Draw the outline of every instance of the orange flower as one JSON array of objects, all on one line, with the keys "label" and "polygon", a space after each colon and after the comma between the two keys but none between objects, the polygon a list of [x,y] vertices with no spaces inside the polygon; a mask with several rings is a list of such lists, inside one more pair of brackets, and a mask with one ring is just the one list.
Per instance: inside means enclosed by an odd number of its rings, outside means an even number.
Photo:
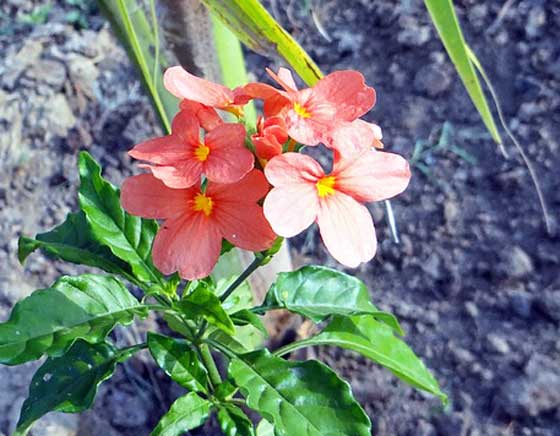
[{"label": "orange flower", "polygon": [[289,69],[280,68],[278,75],[267,69],[268,73],[283,87],[283,91],[262,83],[253,83],[245,86],[245,92],[252,97],[263,99],[265,115],[270,116],[278,115],[284,118],[289,136],[298,142],[307,145],[317,145],[342,123],[354,121],[367,112],[375,104],[375,93],[374,89],[366,85],[363,75],[356,71],[336,71],[322,78],[314,87],[298,90]]},{"label": "orange flower", "polygon": [[371,149],[350,156],[339,155],[335,159],[332,172],[326,175],[320,165],[309,156],[297,153],[285,153],[270,160],[265,169],[266,178],[274,186],[264,201],[264,213],[272,228],[279,236],[291,237],[300,233],[313,223],[317,222],[323,241],[333,257],[341,263],[349,267],[356,267],[362,262],[368,262],[376,253],[377,241],[371,215],[362,203],[383,200],[394,196],[405,190],[410,178],[409,164],[400,156],[395,154],[375,151]]},{"label": "orange flower", "polygon": [[259,117],[257,123],[258,132],[250,136],[255,146],[257,156],[262,160],[267,161],[276,155],[281,154],[283,145],[288,139],[288,135],[286,131],[286,127],[284,121],[281,117],[271,117],[267,118]]},{"label": "orange flower", "polygon": [[220,109],[231,112],[238,116],[242,116],[243,112],[242,106],[246,104],[250,99],[245,93],[241,87],[232,90],[224,86],[198,77],[191,74],[178,65],[167,69],[164,74],[163,80],[165,88],[172,94],[181,99],[185,99],[200,103],[205,106]]},{"label": "orange flower", "polygon": [[254,168],[254,156],[244,145],[246,133],[243,125],[236,123],[223,123],[219,124],[205,135],[204,140],[200,140],[200,127],[197,118],[190,112],[183,110],[177,114],[172,123],[172,134],[162,137],[155,138],[135,146],[129,153],[133,157],[150,163],[140,165],[150,169],[155,177],[161,180],[168,187],[181,189],[190,187],[198,183],[203,174],[211,181],[219,183],[232,183],[238,181]]},{"label": "orange flower", "polygon": [[269,186],[262,172],[253,170],[237,183],[223,184],[209,182],[204,193],[198,186],[185,189],[172,189],[150,174],[129,177],[123,182],[121,198],[123,207],[131,214],[147,218],[163,219],[164,221],[155,238],[152,253],[154,265],[164,274],[170,274],[178,270],[183,279],[192,280],[209,276],[219,257],[223,238],[239,248],[254,251],[261,251],[270,248],[276,236],[264,217],[262,209],[257,203],[267,193]]}]

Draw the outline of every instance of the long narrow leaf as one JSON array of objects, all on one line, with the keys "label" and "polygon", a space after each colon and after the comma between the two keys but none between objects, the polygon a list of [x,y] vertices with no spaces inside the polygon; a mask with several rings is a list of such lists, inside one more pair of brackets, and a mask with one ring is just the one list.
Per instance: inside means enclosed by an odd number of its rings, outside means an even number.
[{"label": "long narrow leaf", "polygon": [[111,22],[113,29],[127,50],[130,58],[137,65],[140,75],[165,130],[170,133],[170,121],[178,110],[177,99],[165,90],[162,79],[162,71],[168,66],[164,59],[159,55],[159,43],[157,39],[158,31],[150,26],[150,21],[136,0],[98,0],[101,9]]},{"label": "long narrow leaf", "polygon": [[433,21],[447,52],[456,68],[458,73],[466,88],[472,101],[479,113],[483,121],[495,142],[501,144],[502,141],[479,80],[474,67],[469,57],[466,43],[456,15],[453,6],[452,0],[425,0],[425,4],[431,16]]},{"label": "long narrow leaf", "polygon": [[258,0],[201,0],[205,5],[232,30],[235,35],[248,47],[254,51],[265,56],[273,56],[278,54],[288,62],[302,79],[309,85],[315,84],[322,76],[320,69],[301,47],[274,19],[261,4]]}]

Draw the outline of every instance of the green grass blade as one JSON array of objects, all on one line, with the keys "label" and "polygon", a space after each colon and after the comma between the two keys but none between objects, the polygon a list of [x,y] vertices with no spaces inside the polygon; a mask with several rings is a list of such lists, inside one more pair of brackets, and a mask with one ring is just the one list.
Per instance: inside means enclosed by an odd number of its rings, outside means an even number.
[{"label": "green grass blade", "polygon": [[472,101],[479,113],[483,121],[495,142],[501,144],[502,141],[479,80],[474,67],[469,57],[466,43],[456,15],[453,6],[452,0],[425,0],[425,4],[430,14],[441,39],[467,90]]},{"label": "green grass blade", "polygon": [[130,58],[137,66],[143,83],[152,101],[153,105],[165,131],[170,132],[170,121],[178,110],[178,100],[163,88],[162,72],[168,65],[160,55],[159,46],[159,33],[154,19],[155,11],[152,4],[150,4],[152,27],[141,6],[136,0],[98,0],[99,6],[111,23],[114,31],[127,50]]},{"label": "green grass blade", "polygon": [[[528,170],[537,194],[547,232],[551,236],[554,232],[553,223],[550,214],[546,199],[542,190],[540,182],[536,171],[531,161],[521,145],[509,128],[506,121],[496,92],[489,78],[480,62],[470,47],[467,46],[467,51],[469,58],[481,76],[489,90],[497,110],[500,123],[506,134],[514,144]],[[507,154],[504,149],[504,153],[507,157]]]},{"label": "green grass blade", "polygon": [[298,43],[274,19],[261,4],[258,0],[202,0],[212,13],[217,17],[249,48],[256,52],[265,56],[274,56],[278,54],[288,62],[300,77],[310,86],[316,83],[322,76],[320,69]]}]

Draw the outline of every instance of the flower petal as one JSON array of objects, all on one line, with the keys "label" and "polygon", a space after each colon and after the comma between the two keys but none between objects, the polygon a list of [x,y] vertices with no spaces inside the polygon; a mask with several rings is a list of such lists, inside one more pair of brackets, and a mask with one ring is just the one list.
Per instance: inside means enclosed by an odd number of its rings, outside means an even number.
[{"label": "flower petal", "polygon": [[189,110],[180,110],[173,119],[172,124],[172,130],[173,134],[178,136],[187,144],[195,146],[200,142],[200,124],[196,116],[196,114]]},{"label": "flower petal", "polygon": [[199,182],[202,174],[202,164],[194,159],[190,159],[179,162],[176,166],[171,165],[167,166],[166,165],[160,166],[144,164],[140,164],[139,167],[149,169],[155,177],[163,182],[168,187],[176,189],[182,189],[191,187]]},{"label": "flower petal", "polygon": [[269,224],[265,218],[261,207],[255,203],[251,204],[244,203],[243,205],[230,203],[229,205],[216,201],[217,205],[214,218],[219,227],[224,238],[234,245],[243,249],[254,251],[261,251],[270,248],[276,237]]},{"label": "flower petal", "polygon": [[123,182],[121,190],[121,204],[126,211],[133,215],[140,216],[146,218],[165,219],[175,217],[184,213],[188,206],[188,201],[192,196],[192,190],[188,190],[170,189],[152,175],[148,174],[140,175],[129,177]]},{"label": "flower petal", "polygon": [[349,70],[337,71],[327,75],[316,84],[313,88],[313,102],[329,102],[336,110],[336,117],[342,120],[352,121],[358,118],[371,109],[375,103],[376,95],[374,89],[366,85],[364,77],[360,72]]},{"label": "flower petal", "polygon": [[342,157],[335,160],[332,173],[336,178],[336,189],[349,195],[361,202],[378,201],[392,197],[404,191],[408,185],[411,175],[408,162],[398,154],[376,151],[371,149],[349,158]]},{"label": "flower petal", "polygon": [[264,197],[267,193],[269,189],[269,185],[262,172],[258,170],[252,170],[242,179],[238,182],[229,184],[224,184],[209,182],[206,191],[207,195],[213,198],[215,197],[217,202],[222,203],[233,203],[240,204],[255,203]]},{"label": "flower petal", "polygon": [[339,125],[329,134],[325,140],[326,145],[334,149],[343,156],[350,156],[370,149],[376,145],[382,137],[381,130],[377,125],[359,119],[352,122],[344,122]]},{"label": "flower petal", "polygon": [[275,157],[269,161],[265,168],[265,175],[269,182],[274,186],[281,186],[305,183],[313,185],[319,179],[324,176],[324,171],[317,161],[306,155],[290,152]]},{"label": "flower petal", "polygon": [[[180,109],[195,116],[203,130],[209,131],[223,123],[223,121],[218,114],[215,109],[197,102],[190,100],[183,99],[180,104]],[[196,136],[196,140],[199,141],[200,133],[197,129]]]},{"label": "flower petal", "polygon": [[284,237],[291,237],[300,233],[312,224],[315,220],[317,216],[319,208],[319,203],[317,191],[313,184],[303,183],[280,186],[272,189],[265,199],[263,206],[264,214],[275,233]]},{"label": "flower petal", "polygon": [[280,80],[289,88],[292,90],[297,91],[297,85],[296,85],[291,72],[288,68],[280,67],[277,75]]},{"label": "flower petal", "polygon": [[211,82],[193,75],[189,73],[180,66],[176,66],[167,69],[163,77],[164,85],[167,90],[178,98],[192,100],[212,107],[223,108],[233,103],[234,99],[233,92],[225,86]]},{"label": "flower petal", "polygon": [[244,146],[245,136],[245,129],[243,125],[231,123],[224,123],[208,133],[205,138],[205,144],[211,149],[207,159],[204,163],[204,171],[210,181],[221,183],[233,183],[238,181],[250,171],[254,168],[254,155]]},{"label": "flower petal", "polygon": [[321,200],[317,221],[324,244],[332,256],[343,265],[354,268],[363,262],[367,262],[374,257],[377,246],[377,242],[372,218],[367,208],[352,198],[342,193],[336,193]]},{"label": "flower petal", "polygon": [[137,145],[127,153],[135,159],[146,161],[158,165],[167,165],[175,163],[183,159],[189,155],[189,146],[177,135],[170,135],[151,139]]},{"label": "flower petal", "polygon": [[216,224],[201,213],[187,212],[185,215],[167,220],[160,228],[154,241],[152,254],[154,264],[163,274],[170,274],[178,270],[181,278],[188,280],[204,278],[211,273],[219,257],[221,246],[222,237]]}]

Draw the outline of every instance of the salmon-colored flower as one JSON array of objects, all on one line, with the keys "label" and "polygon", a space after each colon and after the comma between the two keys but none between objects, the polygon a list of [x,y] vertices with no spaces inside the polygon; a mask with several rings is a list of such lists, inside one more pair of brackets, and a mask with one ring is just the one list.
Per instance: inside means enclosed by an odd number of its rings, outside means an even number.
[{"label": "salmon-colored flower", "polygon": [[252,135],[251,138],[255,146],[256,153],[259,159],[266,161],[277,155],[282,153],[283,144],[288,140],[288,136],[283,118],[279,117],[268,117],[270,118],[259,117],[257,121],[257,133]]},{"label": "salmon-colored flower", "polygon": [[165,88],[173,95],[181,99],[191,100],[202,104],[206,106],[228,111],[238,116],[242,116],[243,112],[242,108],[250,99],[241,87],[232,90],[224,86],[198,77],[188,72],[180,66],[175,66],[167,69],[164,74],[163,81]]},{"label": "salmon-colored flower", "polygon": [[332,172],[326,175],[320,165],[309,156],[297,153],[286,153],[271,159],[265,168],[265,173],[268,180],[274,187],[267,196],[264,203],[264,213],[272,228],[279,236],[290,237],[301,232],[316,221],[323,240],[331,255],[341,263],[349,267],[356,267],[362,262],[368,261],[375,255],[377,243],[374,227],[370,213],[362,203],[383,200],[401,193],[408,185],[410,174],[408,163],[399,155],[376,151],[372,149],[347,157],[342,155],[335,159]]},{"label": "salmon-colored flower", "polygon": [[246,133],[243,125],[235,123],[224,123],[220,124],[205,135],[204,140],[200,140],[200,126],[196,117],[188,111],[181,111],[175,117],[172,124],[172,134],[162,137],[155,138],[135,146],[129,153],[132,157],[149,163],[140,166],[150,169],[154,176],[171,188],[187,188],[199,182],[203,173],[210,181],[220,183],[232,183],[238,181],[254,167],[254,157],[244,144]]},{"label": "salmon-colored flower", "polygon": [[181,101],[179,106],[181,111],[185,111],[190,113],[194,115],[199,122],[201,126],[205,131],[209,131],[217,127],[223,123],[223,121],[216,111],[212,108],[191,100],[185,99]]},{"label": "salmon-colored flower", "polygon": [[153,264],[164,274],[170,274],[177,271],[182,278],[192,280],[209,276],[219,257],[223,238],[239,248],[254,251],[261,251],[270,248],[276,236],[264,217],[262,209],[257,203],[268,191],[269,186],[262,172],[254,169],[240,181],[232,184],[220,184],[209,182],[204,193],[198,186],[185,189],[171,189],[150,174],[144,174],[127,178],[123,183],[121,197],[123,207],[131,214],[143,217],[164,220],[155,238],[152,250]]},{"label": "salmon-colored flower", "polygon": [[301,143],[307,145],[316,145],[323,141],[325,137],[341,123],[354,121],[367,112],[375,104],[375,93],[374,89],[366,85],[363,75],[356,71],[339,71],[331,73],[320,80],[317,84],[310,88],[298,90],[289,69],[280,68],[278,75],[267,69],[268,73],[281,85],[284,91],[279,90],[264,84],[249,84],[245,86],[245,92],[253,98],[260,98],[264,100],[264,110],[266,116],[278,115],[284,117],[289,136]]},{"label": "salmon-colored flower", "polygon": [[325,143],[342,155],[349,156],[373,148],[383,149],[385,145],[381,142],[382,136],[382,132],[380,127],[376,124],[367,122],[361,119],[350,122],[341,123],[336,128],[326,135],[324,139]]}]

